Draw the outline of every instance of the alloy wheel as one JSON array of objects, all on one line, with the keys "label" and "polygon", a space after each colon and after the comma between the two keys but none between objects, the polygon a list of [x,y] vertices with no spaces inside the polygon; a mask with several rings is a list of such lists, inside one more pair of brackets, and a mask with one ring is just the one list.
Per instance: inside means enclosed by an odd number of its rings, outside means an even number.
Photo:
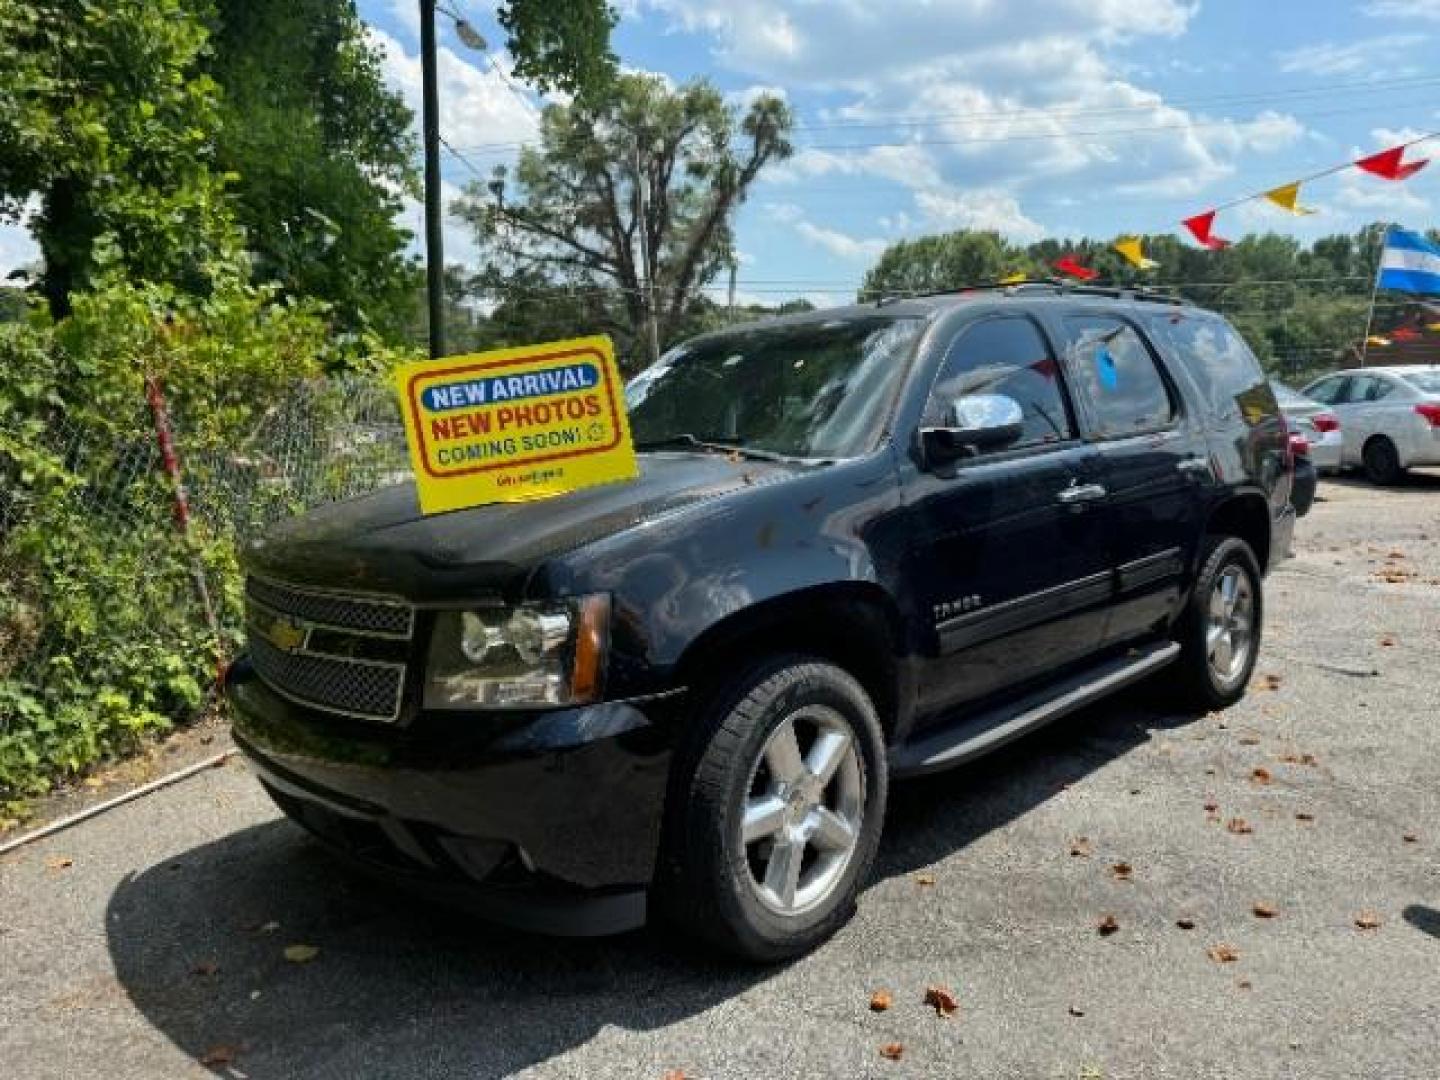
[{"label": "alloy wheel", "polygon": [[1206,631],[1206,652],[1212,676],[1221,687],[1231,687],[1246,671],[1254,644],[1255,603],[1253,587],[1248,574],[1238,565],[1231,564],[1225,567],[1216,579],[1211,592]]}]

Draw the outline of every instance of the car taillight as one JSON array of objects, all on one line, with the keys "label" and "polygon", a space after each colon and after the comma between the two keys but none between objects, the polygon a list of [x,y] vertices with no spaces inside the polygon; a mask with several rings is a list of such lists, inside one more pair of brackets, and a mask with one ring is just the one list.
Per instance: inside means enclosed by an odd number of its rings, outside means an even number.
[{"label": "car taillight", "polygon": [[1328,413],[1317,413],[1308,418],[1318,432],[1332,432],[1340,429],[1340,421],[1336,415]]},{"label": "car taillight", "polygon": [[1432,427],[1440,427],[1440,404],[1432,403],[1423,403],[1415,406],[1415,412],[1422,416]]},{"label": "car taillight", "polygon": [[1310,445],[1308,440],[1305,435],[1292,432],[1289,436],[1289,454],[1293,458],[1307,457],[1310,449]]}]

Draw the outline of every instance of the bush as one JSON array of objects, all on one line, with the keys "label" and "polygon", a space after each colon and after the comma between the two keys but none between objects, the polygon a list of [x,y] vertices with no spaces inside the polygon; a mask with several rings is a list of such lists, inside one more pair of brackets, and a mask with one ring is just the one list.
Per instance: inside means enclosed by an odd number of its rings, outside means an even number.
[{"label": "bush", "polygon": [[[233,651],[240,633],[239,541],[273,517],[382,481],[397,464],[390,441],[336,436],[344,410],[359,399],[389,407],[389,392],[373,377],[396,359],[370,343],[339,350],[329,341],[323,307],[284,303],[236,278],[205,299],[183,296],[165,287],[109,282],[74,299],[73,315],[54,327],[37,318],[0,327],[0,800],[42,792],[54,782],[135,747],[142,736],[195,716],[222,657]],[[162,380],[196,510],[187,540],[174,528],[172,487],[164,473],[143,389],[147,374]],[[208,628],[193,575],[202,571],[219,618],[219,639]],[[325,382],[323,372],[336,368],[360,369],[367,394]],[[260,435],[276,433],[277,417],[295,459],[277,464]],[[293,415],[297,399],[309,410],[302,419]],[[304,421],[303,441],[287,427]]]}]

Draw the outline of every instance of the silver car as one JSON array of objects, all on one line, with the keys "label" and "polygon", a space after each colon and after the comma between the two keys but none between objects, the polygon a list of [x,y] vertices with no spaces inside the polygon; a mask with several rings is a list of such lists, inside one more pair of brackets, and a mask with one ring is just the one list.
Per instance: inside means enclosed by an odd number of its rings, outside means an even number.
[{"label": "silver car", "polygon": [[1356,368],[1323,377],[1303,388],[1302,394],[1329,407],[1339,418],[1343,440],[1341,467],[1360,466],[1374,483],[1394,483],[1409,466],[1440,465],[1440,366],[1434,365]]},{"label": "silver car", "polygon": [[1343,435],[1339,418],[1329,406],[1303,395],[1285,384],[1272,380],[1271,385],[1280,408],[1296,432],[1304,437],[1309,447],[1306,455],[1320,472],[1335,472],[1341,467]]}]

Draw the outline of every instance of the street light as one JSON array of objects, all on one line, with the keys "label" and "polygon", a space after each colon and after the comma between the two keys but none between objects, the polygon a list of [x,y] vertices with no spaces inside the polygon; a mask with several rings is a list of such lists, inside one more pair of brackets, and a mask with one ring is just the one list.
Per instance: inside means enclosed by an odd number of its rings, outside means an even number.
[{"label": "street light", "polygon": [[[435,25],[436,0],[419,0],[421,28],[422,90],[422,137],[424,152],[424,189],[426,244],[429,354],[433,360],[445,356],[444,329],[444,280],[443,221]],[[454,21],[457,35],[467,47],[484,51],[487,46],[484,39],[469,22],[452,12],[441,8]]]}]

